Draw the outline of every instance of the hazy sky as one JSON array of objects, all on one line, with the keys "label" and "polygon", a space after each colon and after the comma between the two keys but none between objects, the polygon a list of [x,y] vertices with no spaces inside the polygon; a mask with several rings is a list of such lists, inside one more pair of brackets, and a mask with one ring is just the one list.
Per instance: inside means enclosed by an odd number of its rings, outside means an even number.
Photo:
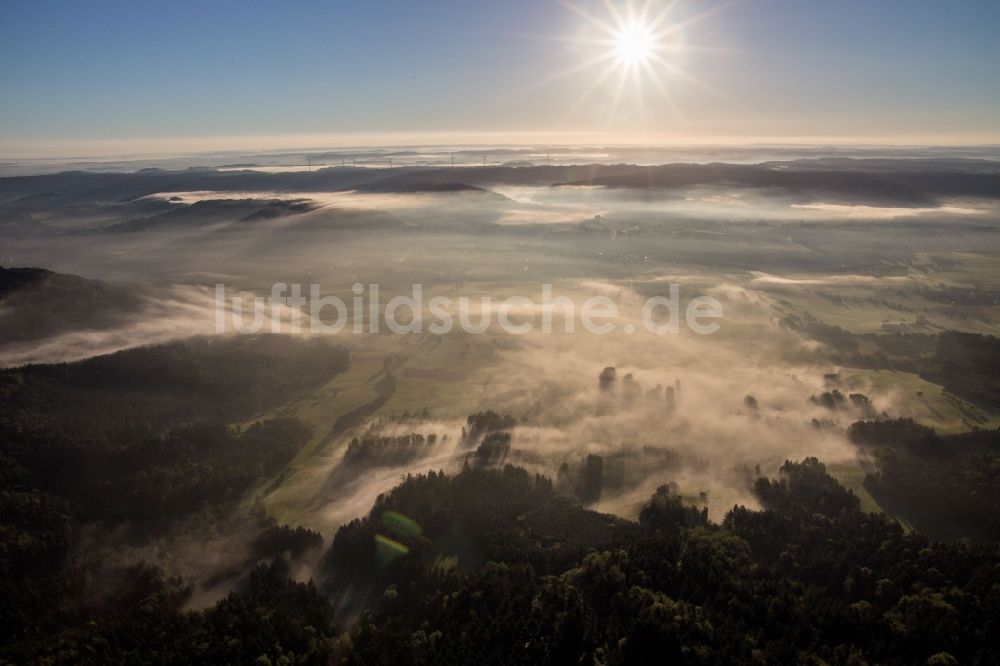
[{"label": "hazy sky", "polygon": [[[588,66],[588,60],[614,55],[614,45],[596,43],[602,31],[567,3],[552,0],[356,2],[39,2],[0,3],[0,152],[7,154],[163,149],[391,143],[609,141],[691,142],[818,141],[933,143],[1000,143],[1000,1],[747,0],[732,3],[698,0],[671,3],[656,49],[666,62],[649,61],[648,70],[630,74],[614,56]],[[601,22],[615,23],[605,2],[572,3]],[[659,15],[670,3],[653,3],[649,15]]]}]

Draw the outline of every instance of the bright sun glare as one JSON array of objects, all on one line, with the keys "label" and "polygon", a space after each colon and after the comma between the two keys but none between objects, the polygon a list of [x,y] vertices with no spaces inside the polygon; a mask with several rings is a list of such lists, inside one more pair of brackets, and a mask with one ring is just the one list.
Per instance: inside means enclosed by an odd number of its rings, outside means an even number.
[{"label": "bright sun glare", "polygon": [[714,6],[699,13],[682,12],[676,1],[660,0],[587,0],[559,0],[583,21],[574,27],[575,34],[567,39],[583,58],[578,63],[528,86],[526,90],[563,78],[586,72],[591,75],[578,99],[572,102],[571,109],[578,109],[594,96],[607,98],[594,108],[601,108],[609,124],[613,124],[623,99],[629,99],[629,115],[633,118],[643,114],[648,90],[658,95],[656,104],[674,114],[680,127],[688,125],[674,99],[673,87],[693,84],[716,94],[711,88],[684,70],[685,55],[694,50],[715,50],[690,45],[686,34],[689,28],[713,15],[718,8]]},{"label": "bright sun glare", "polygon": [[649,60],[654,48],[654,37],[652,31],[645,25],[638,23],[634,23],[623,28],[617,35],[615,39],[615,50],[619,59],[627,65],[632,66],[643,64]]}]

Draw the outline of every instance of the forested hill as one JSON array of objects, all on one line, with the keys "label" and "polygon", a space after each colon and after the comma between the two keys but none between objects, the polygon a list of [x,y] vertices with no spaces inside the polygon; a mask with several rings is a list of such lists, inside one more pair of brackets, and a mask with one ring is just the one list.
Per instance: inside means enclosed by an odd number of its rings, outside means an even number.
[{"label": "forested hill", "polygon": [[341,528],[322,563],[323,589],[290,581],[288,570],[280,563],[259,568],[242,588],[207,612],[178,612],[171,582],[150,578],[141,607],[120,610],[52,637],[10,646],[7,656],[24,662],[65,655],[96,663],[136,658],[161,663],[523,664],[769,663],[894,664],[996,663],[1000,655],[994,638],[1000,619],[1000,578],[997,545],[941,544],[907,532],[883,516],[860,512],[857,498],[837,484],[816,459],[785,463],[779,480],[760,479],[755,489],[763,510],[734,507],[718,525],[661,487],[634,523],[594,513],[556,494],[548,480],[514,467],[412,477],[377,502],[369,516]]},{"label": "forested hill", "polygon": [[[302,341],[276,335],[226,339],[194,339],[154,347],[133,349],[74,363],[29,366],[0,371],[0,457],[4,464],[6,500],[24,505],[4,517],[31,534],[34,511],[47,505],[48,497],[69,502],[66,514],[82,520],[163,522],[210,502],[236,498],[263,473],[277,473],[312,434],[307,425],[292,419],[272,419],[241,432],[233,432],[226,424],[252,417],[315,389],[348,367],[348,352],[323,340]],[[16,537],[20,528],[12,528],[4,551],[7,557],[31,559],[33,550]]]},{"label": "forested hill", "polygon": [[140,311],[147,293],[144,289],[131,285],[119,284],[84,278],[74,275],[56,273],[38,268],[6,268],[0,267],[0,345],[41,339],[56,334],[83,329],[98,329],[115,327]]},{"label": "forested hill", "polygon": [[[778,479],[757,478],[752,490],[761,508],[733,507],[718,524],[681,500],[670,482],[652,494],[635,522],[595,512],[547,478],[479,454],[491,437],[506,453],[514,419],[490,410],[468,417],[469,439],[485,436],[461,473],[407,476],[359,519],[340,527],[325,552],[320,534],[274,523],[245,502],[250,490],[275,477],[315,433],[295,417],[266,418],[242,428],[231,425],[302,397],[348,367],[348,353],[326,341],[262,336],[184,342],[133,350],[80,362],[0,370],[0,663],[576,664],[717,663],[939,664],[1000,662],[1000,550],[990,506],[995,505],[1000,433],[986,430],[945,438],[909,420],[874,420],[856,423],[849,435],[876,465],[865,486],[877,496],[924,512],[926,519],[978,530],[980,541],[937,542],[860,508],[858,498],[838,484],[816,458],[784,463]],[[409,450],[420,439],[399,438],[390,442],[358,439],[348,462],[355,470]],[[197,579],[178,578],[149,563],[164,551],[173,559],[182,536],[206,563]],[[189,610],[193,594],[219,584],[223,595]],[[232,530],[244,533],[241,539],[217,541]]]},{"label": "forested hill", "polygon": [[[155,562],[154,550],[178,535],[203,543],[222,532],[233,532],[228,570],[206,572],[219,580],[237,580],[261,558],[285,557],[293,560],[322,543],[318,534],[278,527],[258,513],[244,514],[238,505],[250,488],[282,470],[312,435],[311,427],[295,418],[270,418],[239,429],[227,424],[247,419],[315,390],[349,366],[348,351],[325,340],[301,341],[278,336],[243,337],[231,339],[194,339],[155,347],[139,348],[68,364],[25,366],[0,372],[0,600],[0,663],[38,663],[44,651],[54,662],[117,663],[155,637],[136,629],[129,647],[118,645],[113,654],[80,644],[64,651],[59,643],[91,626],[110,627],[121,617],[140,622],[153,609],[170,609],[170,622],[188,622],[176,612],[190,599],[194,581],[167,579],[155,566],[117,561],[121,551],[134,547]],[[287,568],[282,575],[261,573],[251,580],[274,582],[278,594],[288,592]],[[253,594],[271,594],[262,587]]]},{"label": "forested hill", "polygon": [[[634,524],[579,509],[553,493],[550,482],[512,467],[493,472],[467,471],[453,479],[434,474],[411,479],[376,504],[371,515],[340,530],[326,558],[335,596],[348,580],[374,606],[360,620],[352,636],[347,663],[604,663],[608,664],[677,663],[995,663],[1000,654],[992,637],[1000,617],[1000,577],[997,546],[943,545],[905,531],[883,516],[860,512],[857,498],[831,478],[817,459],[786,463],[778,480],[759,479],[755,489],[764,510],[734,507],[718,525],[661,486]],[[382,559],[373,565],[370,555],[373,541]]]},{"label": "forested hill", "polygon": [[302,397],[349,367],[348,350],[320,339],[302,340],[276,335],[261,335],[226,338],[195,338],[152,347],[141,347],[71,363],[32,365],[0,371],[0,396],[7,408],[0,417],[0,427],[8,433],[7,445],[34,432],[46,442],[61,438],[99,448],[119,446],[172,425],[200,421],[228,422],[245,419],[297,397]]}]

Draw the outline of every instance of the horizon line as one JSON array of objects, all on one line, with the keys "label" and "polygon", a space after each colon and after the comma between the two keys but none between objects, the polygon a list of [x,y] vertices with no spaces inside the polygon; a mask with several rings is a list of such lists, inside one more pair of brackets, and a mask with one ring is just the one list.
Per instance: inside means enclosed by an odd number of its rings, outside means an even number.
[{"label": "horizon line", "polygon": [[0,159],[32,161],[36,160],[83,159],[103,160],[143,157],[178,157],[222,153],[278,153],[288,151],[319,151],[348,149],[423,148],[480,148],[604,147],[644,149],[828,147],[833,148],[954,148],[959,149],[1000,147],[1000,136],[974,136],[936,135],[932,137],[812,136],[765,136],[743,137],[720,135],[712,137],[695,137],[657,133],[632,134],[573,131],[553,132],[541,131],[527,132],[501,131],[493,132],[371,132],[307,134],[279,134],[216,136],[42,140],[0,140]]}]

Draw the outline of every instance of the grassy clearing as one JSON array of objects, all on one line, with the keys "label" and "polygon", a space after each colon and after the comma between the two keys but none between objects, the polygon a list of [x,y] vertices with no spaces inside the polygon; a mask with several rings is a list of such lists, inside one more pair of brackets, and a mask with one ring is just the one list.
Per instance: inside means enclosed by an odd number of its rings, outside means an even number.
[{"label": "grassy clearing", "polygon": [[1000,288],[1000,256],[983,254],[969,251],[951,251],[953,252],[925,253],[918,253],[911,264],[926,275],[928,279],[936,283],[960,287],[973,287],[996,289]]},{"label": "grassy clearing", "polygon": [[883,509],[864,487],[864,478],[866,473],[860,462],[849,463],[829,464],[827,468],[828,472],[846,488],[852,491],[858,496],[862,510],[866,512],[883,513]]},{"label": "grassy clearing", "polygon": [[392,398],[364,421],[395,413],[421,413],[426,408],[434,419],[461,419],[482,405],[488,393],[478,372],[495,361],[495,348],[487,336],[469,336],[456,333],[447,335],[380,335],[360,336],[351,340],[352,366],[309,398],[283,407],[269,415],[295,415],[315,427],[315,435],[281,474],[262,483],[253,494],[251,501],[260,500],[268,511],[280,521],[292,522],[315,503],[341,453],[344,443],[353,435],[351,429],[323,445],[339,417],[372,401],[376,396],[376,382],[388,371],[397,379],[397,388]]},{"label": "grassy clearing", "polygon": [[945,391],[941,386],[927,381],[912,373],[884,370],[861,370],[849,369],[840,373],[847,389],[868,394],[880,406],[885,405],[891,416],[908,417],[934,428],[943,434],[963,432],[975,427],[984,428],[1000,428],[1000,412],[984,410]]}]

